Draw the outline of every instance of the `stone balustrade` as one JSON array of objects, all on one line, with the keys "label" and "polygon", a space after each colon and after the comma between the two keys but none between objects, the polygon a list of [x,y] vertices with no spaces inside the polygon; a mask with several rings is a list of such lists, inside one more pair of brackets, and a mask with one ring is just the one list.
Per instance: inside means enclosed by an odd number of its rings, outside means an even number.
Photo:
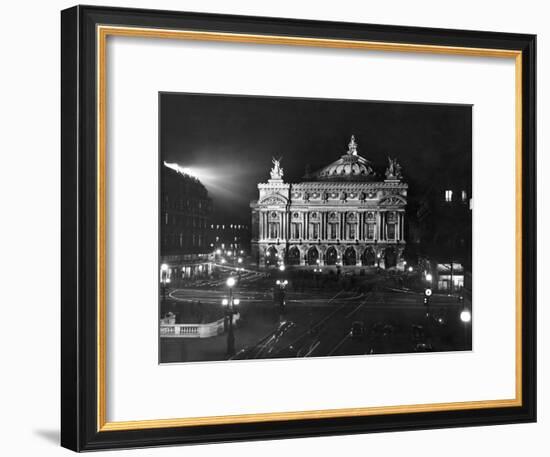
[{"label": "stone balustrade", "polygon": [[[160,324],[160,338],[207,338],[219,335],[224,333],[224,317],[218,320],[213,322],[202,324]],[[240,316],[238,313],[233,316],[233,323],[235,324],[239,320]]]}]

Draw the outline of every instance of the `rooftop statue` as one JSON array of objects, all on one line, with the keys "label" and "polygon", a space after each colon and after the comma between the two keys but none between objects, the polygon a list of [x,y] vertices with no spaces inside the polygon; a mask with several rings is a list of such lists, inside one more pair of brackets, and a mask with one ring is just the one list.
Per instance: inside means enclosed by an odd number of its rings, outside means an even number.
[{"label": "rooftop statue", "polygon": [[357,147],[358,145],[355,139],[355,137],[356,136],[352,135],[350,141],[348,145],[348,151],[347,153],[351,155],[357,155]]},{"label": "rooftop statue", "polygon": [[270,172],[271,179],[282,179],[284,174],[284,172],[280,165],[281,161],[282,161],[282,157],[281,157],[277,159],[273,157],[272,162],[273,166]]},{"label": "rooftop statue", "polygon": [[393,158],[388,157],[388,167],[386,170],[385,175],[387,179],[401,179],[402,177],[402,171],[401,173],[402,168],[396,159],[391,159]]}]

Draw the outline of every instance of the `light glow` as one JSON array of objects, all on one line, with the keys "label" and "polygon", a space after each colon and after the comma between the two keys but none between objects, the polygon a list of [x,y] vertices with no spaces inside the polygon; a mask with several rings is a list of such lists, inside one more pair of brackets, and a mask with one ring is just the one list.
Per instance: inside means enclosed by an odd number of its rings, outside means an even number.
[{"label": "light glow", "polygon": [[232,287],[234,287],[236,283],[236,279],[233,277],[229,277],[226,282],[227,286],[231,288]]},{"label": "light glow", "polygon": [[460,318],[462,322],[467,323],[469,323],[471,320],[471,312],[467,310],[463,310],[460,314]]},{"label": "light glow", "polygon": [[181,174],[192,176],[196,178],[200,178],[200,173],[196,170],[192,168],[188,167],[182,167],[176,163],[167,163],[165,160],[163,165]]}]

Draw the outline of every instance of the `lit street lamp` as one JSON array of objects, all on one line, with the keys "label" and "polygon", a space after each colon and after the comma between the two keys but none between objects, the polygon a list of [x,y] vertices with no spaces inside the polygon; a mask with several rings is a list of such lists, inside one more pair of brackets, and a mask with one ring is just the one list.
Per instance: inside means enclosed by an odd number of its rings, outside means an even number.
[{"label": "lit street lamp", "polygon": [[423,302],[426,308],[426,317],[429,318],[430,316],[430,298],[432,295],[432,291],[430,288],[426,288],[424,292],[424,295]]},{"label": "lit street lamp", "polygon": [[284,313],[285,309],[285,288],[288,284],[288,280],[284,279],[285,280],[279,280],[279,278],[276,282],[277,287],[278,285],[278,290],[275,295],[274,297],[276,304],[278,300],[281,314]]},{"label": "lit street lamp", "polygon": [[465,304],[463,296],[459,296],[458,301],[462,309],[459,316],[461,321],[464,325],[464,342],[465,348],[467,348],[468,342],[468,334],[469,324],[471,323],[472,317],[471,312]]},{"label": "lit street lamp", "polygon": [[227,352],[226,354],[228,358],[233,356],[235,353],[235,341],[233,329],[233,316],[239,312],[234,308],[240,304],[240,300],[233,297],[233,288],[237,282],[234,277],[229,277],[226,282],[229,289],[229,299],[223,299],[222,304],[225,308],[225,314],[228,319],[228,327],[227,348]]},{"label": "lit street lamp", "polygon": [[168,265],[166,264],[162,264],[161,266],[161,270],[160,281],[162,285],[162,298],[164,302],[166,299],[166,290],[167,284],[171,283],[170,282],[170,278],[168,276]]},{"label": "lit street lamp", "polygon": [[460,318],[462,322],[467,323],[471,322],[471,312],[468,310],[462,310],[460,314]]}]

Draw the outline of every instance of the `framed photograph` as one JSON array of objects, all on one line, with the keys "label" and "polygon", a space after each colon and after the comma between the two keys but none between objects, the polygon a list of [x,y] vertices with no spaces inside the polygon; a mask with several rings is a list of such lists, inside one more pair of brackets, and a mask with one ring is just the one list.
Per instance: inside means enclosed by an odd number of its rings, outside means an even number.
[{"label": "framed photograph", "polygon": [[536,421],[536,346],[535,39],[533,35],[79,6],[62,13],[62,445],[74,451],[525,422]]}]

